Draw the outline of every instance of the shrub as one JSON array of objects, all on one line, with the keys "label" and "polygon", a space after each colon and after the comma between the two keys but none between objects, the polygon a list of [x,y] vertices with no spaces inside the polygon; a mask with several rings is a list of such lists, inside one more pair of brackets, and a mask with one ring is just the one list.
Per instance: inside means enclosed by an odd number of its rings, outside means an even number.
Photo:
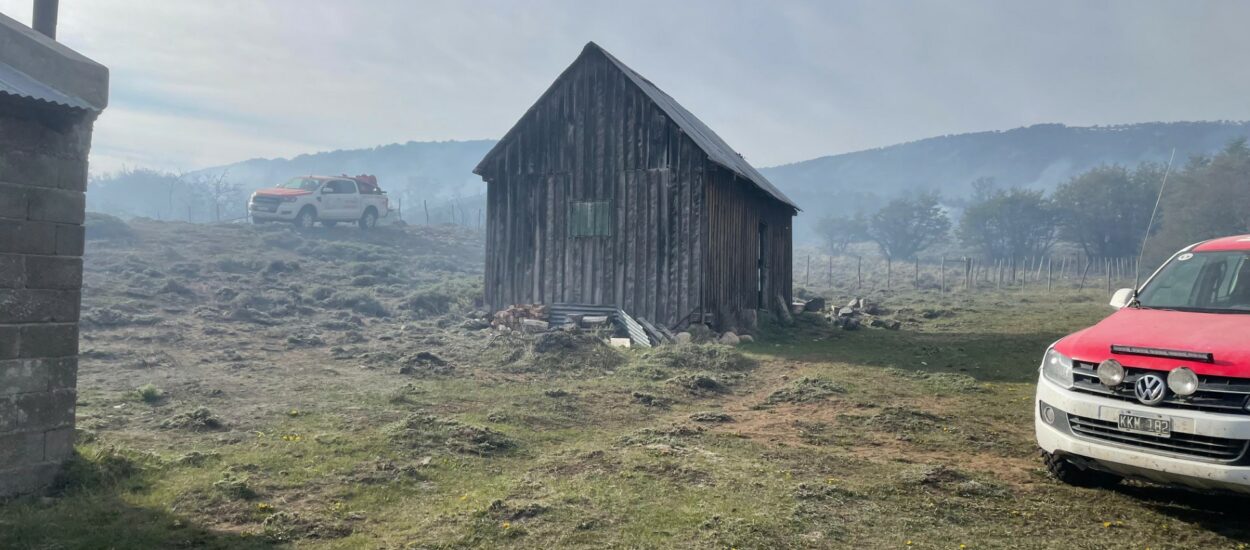
[{"label": "shrub", "polygon": [[454,420],[440,418],[429,414],[414,414],[386,428],[386,434],[391,440],[415,451],[424,452],[440,449],[446,449],[457,453],[487,456],[505,453],[515,448],[517,444],[505,435],[492,429],[464,424]]},{"label": "shrub", "polygon": [[582,369],[613,369],[622,365],[627,360],[620,351],[605,344],[601,338],[588,333],[557,331],[539,334],[532,342],[526,366],[532,369],[546,371],[556,371]]},{"label": "shrub", "polygon": [[471,310],[482,295],[482,289],[481,282],[477,280],[453,279],[424,288],[408,296],[401,306],[401,308],[412,312],[418,316],[424,317],[441,315],[455,311]]},{"label": "shrub", "polygon": [[85,239],[90,240],[130,240],[134,238],[134,233],[128,224],[119,218],[111,215],[95,212],[86,212],[85,217]]},{"label": "shrub", "polygon": [[644,367],[681,370],[697,370],[719,372],[745,371],[754,367],[757,363],[733,348],[712,344],[690,344],[684,345],[658,346],[644,353],[641,362]]},{"label": "shrub", "polygon": [[668,380],[668,384],[681,389],[688,393],[696,395],[705,395],[709,394],[722,393],[728,390],[727,386],[721,381],[714,377],[705,374],[693,373],[683,373]]},{"label": "shrub", "polygon": [[362,291],[351,291],[349,292],[335,292],[326,302],[329,306],[339,308],[346,308],[360,314],[376,317],[387,317],[389,313],[385,306],[372,295]]},{"label": "shrub", "polygon": [[153,384],[149,383],[136,389],[135,392],[136,396],[142,401],[146,403],[154,403],[159,401],[164,397],[164,392]]},{"label": "shrub", "polygon": [[53,483],[51,492],[60,495],[82,490],[113,486],[129,479],[141,473],[145,465],[160,463],[155,456],[120,450],[112,446],[83,453],[75,453],[66,463]]},{"label": "shrub", "polygon": [[237,500],[249,500],[255,498],[258,494],[249,486],[247,478],[239,478],[235,477],[229,472],[225,472],[222,479],[213,483],[214,488],[228,497]]},{"label": "shrub", "polygon": [[845,393],[846,389],[826,379],[804,377],[796,380],[787,386],[772,393],[765,401],[765,405],[775,405],[783,403],[806,403],[822,399],[831,395]]},{"label": "shrub", "polygon": [[159,426],[166,429],[183,429],[195,432],[216,430],[224,428],[224,423],[208,409],[203,407],[180,413],[163,421]]},{"label": "shrub", "polygon": [[281,260],[271,260],[263,271],[267,274],[288,273],[295,272],[300,270],[300,266],[298,262],[289,262]]}]

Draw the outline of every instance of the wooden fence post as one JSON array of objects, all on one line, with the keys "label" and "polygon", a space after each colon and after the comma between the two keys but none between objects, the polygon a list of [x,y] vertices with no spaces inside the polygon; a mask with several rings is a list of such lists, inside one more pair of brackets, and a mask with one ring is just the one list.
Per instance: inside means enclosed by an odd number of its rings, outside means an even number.
[{"label": "wooden fence post", "polygon": [[1047,293],[1051,292],[1053,288],[1053,257],[1047,257]]},{"label": "wooden fence post", "polygon": [[920,281],[919,276],[920,268],[919,270],[920,263],[918,255],[914,261],[914,288],[918,290]]},{"label": "wooden fence post", "polygon": [[1027,262],[1031,262],[1031,258],[1025,258],[1021,257],[1020,284],[1020,289],[1022,293],[1025,290],[1027,282],[1027,278],[1031,270],[1031,263],[1025,263]]},{"label": "wooden fence post", "polygon": [[945,267],[946,259],[944,255],[941,259],[940,276],[940,293],[946,293],[946,278]]},{"label": "wooden fence post", "polygon": [[810,255],[807,255],[806,258],[805,274],[804,285],[805,287],[810,286],[810,266],[811,264],[810,259]]},{"label": "wooden fence post", "polygon": [[[1092,262],[1092,258],[1087,258],[1086,263],[1081,275],[1080,280],[1078,291],[1083,291],[1086,282],[1087,276],[1091,268]],[[1079,264],[1079,256],[1077,259],[1078,266]]]},{"label": "wooden fence post", "polygon": [[862,256],[857,256],[857,290],[862,289]]},{"label": "wooden fence post", "polygon": [[1108,295],[1110,295],[1112,286],[1112,276],[1111,271],[1112,263],[1109,258],[1105,260],[1106,270],[1106,282]]},{"label": "wooden fence post", "polygon": [[973,287],[973,277],[972,273],[973,265],[973,261],[971,257],[965,257],[965,291],[971,291]]},{"label": "wooden fence post", "polygon": [[428,202],[423,199],[423,209],[424,209],[426,225],[430,225],[430,216],[428,206]]}]

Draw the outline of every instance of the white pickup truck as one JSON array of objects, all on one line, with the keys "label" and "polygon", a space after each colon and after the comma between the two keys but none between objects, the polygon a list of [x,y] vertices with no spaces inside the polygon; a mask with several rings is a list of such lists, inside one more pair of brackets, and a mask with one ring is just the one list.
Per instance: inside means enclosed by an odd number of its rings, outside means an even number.
[{"label": "white pickup truck", "polygon": [[387,215],[389,211],[389,202],[384,192],[379,188],[375,176],[303,176],[293,178],[275,187],[256,191],[250,196],[248,208],[253,223],[260,224],[270,222],[289,222],[300,228],[307,228],[318,222],[327,227],[332,227],[340,222],[355,223],[363,230],[375,227],[379,218]]}]

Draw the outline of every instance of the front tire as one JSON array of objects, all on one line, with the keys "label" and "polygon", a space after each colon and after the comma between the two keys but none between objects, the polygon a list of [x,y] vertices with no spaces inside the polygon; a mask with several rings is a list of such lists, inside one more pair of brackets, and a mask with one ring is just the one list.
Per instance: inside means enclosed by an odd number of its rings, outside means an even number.
[{"label": "front tire", "polygon": [[304,207],[297,215],[293,222],[295,227],[301,229],[306,229],[311,228],[316,221],[316,213],[314,207]]},{"label": "front tire", "polygon": [[378,216],[377,211],[371,207],[365,210],[358,222],[359,227],[363,230],[369,230],[376,227]]},{"label": "front tire", "polygon": [[1092,488],[1110,488],[1120,483],[1123,478],[1116,475],[1080,466],[1064,457],[1051,453],[1043,452],[1043,457],[1046,468],[1050,474],[1063,483],[1077,487]]}]

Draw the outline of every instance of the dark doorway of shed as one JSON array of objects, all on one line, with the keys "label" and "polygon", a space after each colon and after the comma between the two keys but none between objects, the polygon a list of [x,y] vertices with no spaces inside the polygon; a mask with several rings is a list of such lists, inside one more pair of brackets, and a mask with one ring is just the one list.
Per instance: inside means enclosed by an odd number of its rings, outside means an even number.
[{"label": "dark doorway of shed", "polygon": [[761,222],[758,227],[757,266],[757,279],[758,283],[757,294],[757,309],[765,309],[766,299],[765,293],[768,286],[767,282],[768,276],[768,262],[765,260],[768,258],[767,241],[767,224]]}]

